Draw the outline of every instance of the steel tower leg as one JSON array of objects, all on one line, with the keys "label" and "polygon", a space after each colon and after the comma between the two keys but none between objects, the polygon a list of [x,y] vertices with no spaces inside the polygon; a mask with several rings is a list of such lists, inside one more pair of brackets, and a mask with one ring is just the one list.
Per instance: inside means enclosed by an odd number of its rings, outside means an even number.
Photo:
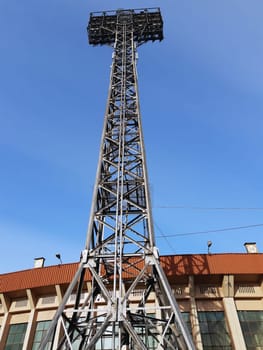
[{"label": "steel tower leg", "polygon": [[[85,250],[83,251],[79,268],[56,314],[40,350],[45,350],[49,339],[51,340],[57,324],[61,319],[63,332],[60,344],[53,349],[81,349],[156,350],[194,349],[193,342],[183,321],[173,293],[159,261],[158,250],[155,243],[141,121],[138,92],[136,66],[136,44],[152,40],[162,39],[162,22],[159,9],[121,11],[91,15],[89,29],[89,39],[92,44],[114,43],[109,90],[97,172]],[[76,297],[74,309],[69,307],[69,298],[75,293]]]}]

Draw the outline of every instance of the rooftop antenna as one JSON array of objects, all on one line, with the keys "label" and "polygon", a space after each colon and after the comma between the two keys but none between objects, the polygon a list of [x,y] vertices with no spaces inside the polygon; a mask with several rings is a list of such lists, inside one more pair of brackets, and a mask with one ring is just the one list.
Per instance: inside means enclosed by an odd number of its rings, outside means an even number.
[{"label": "rooftop antenna", "polygon": [[[149,41],[159,41],[163,39],[163,22],[159,8],[121,10],[91,13],[88,28],[89,44],[94,45],[113,45],[113,50],[109,90],[97,172],[85,249],[83,250],[79,267],[56,313],[45,338],[39,349],[44,350],[48,342],[53,340],[52,349],[78,349],[93,350],[97,349],[138,350],[156,349],[161,350],[194,349],[193,342],[181,315],[178,305],[159,260],[158,250],[156,246],[154,233],[140,112],[136,69],[137,47]],[[72,294],[75,294],[75,307],[69,307]]]}]

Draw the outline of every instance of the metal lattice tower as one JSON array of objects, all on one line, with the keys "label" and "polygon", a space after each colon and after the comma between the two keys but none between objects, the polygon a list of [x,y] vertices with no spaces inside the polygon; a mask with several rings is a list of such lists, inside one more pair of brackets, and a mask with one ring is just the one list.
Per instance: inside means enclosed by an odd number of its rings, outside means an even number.
[{"label": "metal lattice tower", "polygon": [[[163,39],[163,24],[160,9],[141,9],[110,11],[91,14],[88,29],[89,43],[93,45],[111,44],[114,48],[112,60],[110,83],[95,186],[85,249],[82,253],[80,264],[77,272],[67,291],[48,332],[40,348],[44,350],[56,337],[56,328],[58,324],[62,325],[63,333],[60,337],[60,344],[56,347],[51,345],[51,349],[105,349],[131,350],[144,349],[158,350],[195,349],[191,338],[183,321],[176,301],[159,261],[158,250],[155,244],[141,122],[138,93],[136,68],[137,46],[144,43]],[[74,294],[76,298],[74,309],[68,307],[68,301]]]}]

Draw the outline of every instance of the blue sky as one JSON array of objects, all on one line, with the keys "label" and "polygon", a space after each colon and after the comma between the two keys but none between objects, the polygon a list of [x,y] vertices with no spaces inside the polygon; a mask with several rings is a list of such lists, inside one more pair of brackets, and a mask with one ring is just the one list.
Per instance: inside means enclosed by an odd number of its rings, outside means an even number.
[{"label": "blue sky", "polygon": [[[45,256],[47,265],[58,264],[55,253],[60,253],[63,263],[77,261],[85,241],[108,87],[111,59],[111,47],[90,47],[87,42],[86,27],[90,12],[122,8],[161,7],[164,23],[164,42],[140,46],[138,64],[140,99],[152,199],[155,233],[161,254],[207,253],[207,240],[212,240],[211,253],[244,252],[243,242],[256,240],[259,251],[263,252],[263,201],[262,196],[263,102],[263,46],[262,1],[225,0],[215,1],[207,0],[123,1],[29,0],[22,2],[11,0],[1,0],[0,5],[0,158],[1,162],[0,181],[0,230],[1,246],[0,273],[31,268],[35,257]],[[219,229],[253,226],[224,232]]]}]

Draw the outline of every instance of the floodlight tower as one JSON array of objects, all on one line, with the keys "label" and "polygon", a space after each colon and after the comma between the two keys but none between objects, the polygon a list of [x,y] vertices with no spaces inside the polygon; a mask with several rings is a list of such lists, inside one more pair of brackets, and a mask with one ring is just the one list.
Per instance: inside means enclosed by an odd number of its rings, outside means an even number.
[{"label": "floodlight tower", "polygon": [[[176,301],[160,263],[154,235],[143,139],[139,104],[136,67],[137,46],[147,42],[163,39],[163,24],[160,9],[124,10],[110,11],[91,14],[88,27],[89,43],[93,45],[113,45],[113,49],[110,83],[103,131],[95,186],[85,249],[82,253],[79,268],[55,316],[46,338],[39,349],[44,349],[59,323],[64,331],[57,349],[152,350],[194,349],[193,342],[183,321]],[[68,307],[68,300],[75,293],[76,299],[74,309]]]}]

